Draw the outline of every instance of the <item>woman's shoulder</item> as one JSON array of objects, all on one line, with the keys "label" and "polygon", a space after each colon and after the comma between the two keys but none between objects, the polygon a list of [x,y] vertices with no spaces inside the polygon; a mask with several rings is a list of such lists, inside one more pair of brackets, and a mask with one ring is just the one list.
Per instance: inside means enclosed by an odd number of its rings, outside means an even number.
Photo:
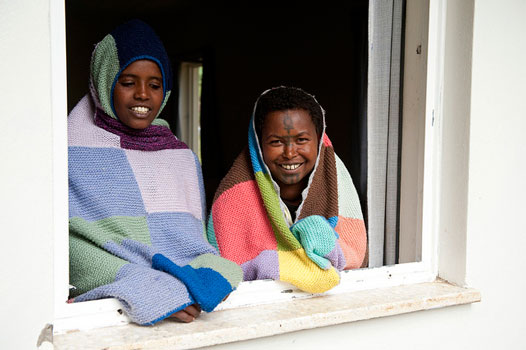
[{"label": "woman's shoulder", "polygon": [[86,94],[77,104],[68,115],[68,146],[99,147],[120,147],[120,140],[118,136],[100,128],[95,125],[95,106],[89,94]]}]

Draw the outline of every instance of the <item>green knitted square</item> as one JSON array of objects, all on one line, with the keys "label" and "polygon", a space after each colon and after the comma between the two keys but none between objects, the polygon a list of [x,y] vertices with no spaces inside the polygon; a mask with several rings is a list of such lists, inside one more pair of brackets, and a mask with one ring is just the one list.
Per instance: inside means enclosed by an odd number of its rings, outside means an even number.
[{"label": "green knitted square", "polygon": [[272,184],[272,181],[269,174],[264,174],[259,171],[254,174],[259,187],[273,230],[275,234],[278,246],[278,250],[283,251],[289,251],[302,248],[300,244],[292,234],[283,216],[283,214],[279,205],[279,198]]},{"label": "green knitted square", "polygon": [[111,93],[113,84],[120,70],[120,66],[117,48],[114,38],[109,34],[97,45],[97,47],[94,51],[91,63],[92,80],[96,90],[97,90],[100,102],[106,114],[116,119],[117,118],[112,109],[112,98]]},{"label": "green knitted square", "polygon": [[239,265],[233,262],[215,255],[207,253],[200,255],[191,261],[189,264],[192,268],[196,269],[204,267],[205,268],[210,268],[222,275],[231,285],[234,289],[242,280],[242,274]]},{"label": "green knitted square", "polygon": [[150,234],[147,223],[146,217],[137,217],[115,216],[91,222],[79,217],[74,217],[69,220],[70,233],[80,235],[101,247],[110,241],[120,244],[125,239],[131,239],[151,246]]},{"label": "green knitted square", "polygon": [[75,297],[99,286],[111,283],[115,280],[117,274],[121,267],[128,262],[106,251],[102,248],[93,244],[85,238],[72,233],[69,240],[69,247],[70,267],[69,269],[70,279],[69,283],[75,287],[71,292],[71,297]]}]

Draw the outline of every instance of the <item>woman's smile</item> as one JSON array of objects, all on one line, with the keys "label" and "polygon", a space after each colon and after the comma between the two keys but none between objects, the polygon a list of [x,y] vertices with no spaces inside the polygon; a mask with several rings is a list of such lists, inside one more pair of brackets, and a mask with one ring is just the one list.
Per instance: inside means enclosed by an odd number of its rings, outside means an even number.
[{"label": "woman's smile", "polygon": [[129,65],[120,75],[114,88],[113,99],[114,106],[117,116],[122,123],[134,129],[144,129],[151,125],[151,124],[158,114],[164,98],[163,94],[162,75],[158,65],[154,62],[149,60],[137,60]]},{"label": "woman's smile", "polygon": [[298,169],[304,163],[298,163],[294,164],[279,164],[281,167],[285,169],[290,171],[294,171]]},{"label": "woman's smile", "polygon": [[134,114],[135,113],[138,117],[147,117],[148,114],[151,110],[151,108],[143,106],[135,106],[130,108]]},{"label": "woman's smile", "polygon": [[293,110],[275,111],[268,114],[265,118],[262,130],[262,138],[261,145],[264,160],[268,167],[274,179],[280,187],[281,194],[283,198],[288,197],[287,192],[291,195],[298,196],[306,185],[309,175],[313,169],[317,158],[318,146],[318,138],[315,126],[308,112],[302,109],[297,109]]}]

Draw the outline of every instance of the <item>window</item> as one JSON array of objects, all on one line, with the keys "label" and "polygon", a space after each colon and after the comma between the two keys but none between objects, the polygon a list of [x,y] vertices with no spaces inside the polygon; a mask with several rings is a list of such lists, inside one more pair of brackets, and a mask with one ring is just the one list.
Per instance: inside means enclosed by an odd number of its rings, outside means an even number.
[{"label": "window", "polygon": [[[439,130],[434,127],[434,116],[439,114],[443,50],[441,46],[443,38],[443,3],[439,1],[431,2],[429,21],[429,47],[426,42],[427,36],[406,38],[405,47],[408,52],[420,47],[421,52],[427,53],[427,57],[405,68],[404,91],[412,91],[413,95],[404,94],[404,99],[417,95],[421,103],[412,109],[404,109],[404,118],[412,113],[422,123],[403,125],[404,138],[416,130],[418,137],[416,154],[406,155],[412,159],[408,173],[417,174],[417,182],[422,185],[404,189],[404,165],[402,165],[402,183],[401,196],[416,196],[417,206],[421,206],[421,215],[416,215],[418,222],[413,237],[417,237],[421,226],[422,238],[421,248],[421,261],[376,268],[350,271],[343,273],[342,284],[329,293],[339,293],[353,290],[433,280],[437,276],[435,234],[436,186],[440,165],[437,156],[441,142]],[[55,331],[62,331],[73,328],[81,328],[122,323],[126,321],[125,317],[118,313],[118,303],[113,300],[105,300],[66,305],[68,280],[67,267],[67,165],[67,146],[63,138],[55,137],[55,221],[64,223],[56,232],[56,311]],[[53,68],[57,74],[54,78],[53,94],[55,108],[54,117],[56,135],[66,135],[65,107],[66,103],[64,33],[60,28],[64,21],[63,8],[59,0],[53,1],[54,31],[54,53]],[[309,295],[295,291],[284,293],[279,283],[261,281],[257,283],[243,285],[237,296],[229,298],[222,308],[234,307],[254,303],[251,295],[265,288],[270,292],[266,293],[271,300],[296,297],[309,297]],[[411,4],[411,12],[415,6],[425,17],[409,16],[405,28],[412,28],[411,32],[422,33],[427,27],[427,4]],[[401,212],[404,213],[406,202],[403,198]],[[424,96],[421,87],[424,81],[426,87]],[[410,73],[413,77],[412,81],[406,79]],[[416,252],[414,255],[417,259],[420,253]],[[414,220],[415,215],[407,215]],[[262,303],[269,300],[259,299]],[[404,108],[409,105],[404,103]]]},{"label": "window", "polygon": [[200,109],[203,68],[201,63],[187,62],[181,62],[179,69],[179,87],[178,116],[176,131],[176,136],[190,147],[197,155],[201,162],[201,154],[200,115],[201,117]]}]

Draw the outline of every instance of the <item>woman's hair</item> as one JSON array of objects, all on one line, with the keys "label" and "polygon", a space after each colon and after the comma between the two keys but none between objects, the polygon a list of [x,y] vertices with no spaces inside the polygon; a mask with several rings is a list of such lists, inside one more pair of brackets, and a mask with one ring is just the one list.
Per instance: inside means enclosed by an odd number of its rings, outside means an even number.
[{"label": "woman's hair", "polygon": [[323,110],[313,96],[299,88],[282,86],[269,90],[260,97],[257,103],[254,114],[255,124],[255,129],[259,139],[261,140],[261,134],[264,124],[266,116],[270,113],[278,111],[301,109],[306,111],[310,116],[315,127],[319,139],[323,130]]}]

